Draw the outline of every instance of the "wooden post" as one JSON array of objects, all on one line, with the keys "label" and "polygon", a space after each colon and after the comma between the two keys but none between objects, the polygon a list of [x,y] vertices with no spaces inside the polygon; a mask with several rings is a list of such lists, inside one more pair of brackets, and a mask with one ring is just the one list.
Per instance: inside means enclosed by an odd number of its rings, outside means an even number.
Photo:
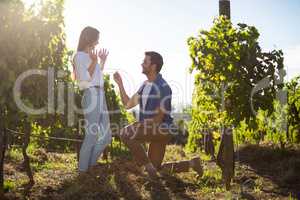
[{"label": "wooden post", "polygon": [[30,165],[30,159],[27,153],[27,149],[30,142],[31,128],[31,123],[26,121],[24,125],[24,129],[25,133],[23,140],[22,151],[24,159],[23,165],[27,174],[27,175],[29,179],[29,185],[27,186],[32,187],[34,184],[34,179],[32,171]]},{"label": "wooden post", "polygon": [[211,130],[207,131],[204,135],[204,149],[206,154],[211,156],[211,159],[214,160],[215,158],[215,152],[213,140],[213,136],[211,132],[209,131]]},{"label": "wooden post", "polygon": [[230,5],[230,0],[219,0],[219,14],[220,16],[223,15],[227,17],[229,20],[231,16]]},{"label": "wooden post", "polygon": [[[225,183],[226,189],[226,190],[230,190],[230,185],[232,178],[233,180],[234,172],[234,166],[235,168],[234,159],[234,150],[233,139],[232,128],[226,126],[222,128],[222,136],[218,154],[217,157],[217,163],[220,167],[222,170],[222,177]],[[222,16],[226,16],[229,20],[231,17],[230,4],[230,0],[219,0],[219,15]],[[230,103],[230,99],[226,101],[224,98],[224,101],[225,105]]]},{"label": "wooden post", "polygon": [[234,153],[233,136],[233,132],[232,128],[227,128],[225,127],[222,131],[222,136],[218,154],[217,157],[217,163],[220,168],[221,168],[222,172],[222,178],[225,183],[226,189],[227,191],[230,190],[231,184],[231,180],[233,179],[234,175],[234,167],[235,169],[234,160]]},{"label": "wooden post", "polygon": [[[82,143],[83,142],[76,142],[75,147],[76,145],[76,156],[78,163],[79,161],[80,151]],[[83,139],[80,133],[81,133],[81,129],[80,128],[79,123],[77,123],[78,125],[76,129],[76,137],[78,140],[82,140]]]},{"label": "wooden post", "polygon": [[6,148],[7,147],[6,142],[6,131],[3,125],[2,127],[1,125],[0,130],[0,199],[4,199],[4,163]]}]

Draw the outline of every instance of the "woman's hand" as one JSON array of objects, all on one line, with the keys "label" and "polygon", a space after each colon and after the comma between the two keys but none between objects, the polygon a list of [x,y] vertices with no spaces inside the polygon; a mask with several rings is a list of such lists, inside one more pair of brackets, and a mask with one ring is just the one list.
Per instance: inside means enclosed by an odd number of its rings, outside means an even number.
[{"label": "woman's hand", "polygon": [[97,50],[91,49],[93,50],[89,50],[89,53],[88,51],[91,60],[92,60],[93,63],[97,63],[98,62],[98,58],[97,54],[98,54]]},{"label": "woman's hand", "polygon": [[104,68],[107,57],[109,55],[109,51],[106,49],[100,49],[98,53],[98,55],[100,59],[100,66],[103,71],[103,67]]}]

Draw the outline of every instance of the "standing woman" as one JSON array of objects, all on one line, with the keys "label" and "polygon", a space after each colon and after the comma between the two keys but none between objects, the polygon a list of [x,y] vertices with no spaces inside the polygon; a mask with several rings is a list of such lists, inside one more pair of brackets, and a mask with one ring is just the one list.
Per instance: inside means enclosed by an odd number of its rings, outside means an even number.
[{"label": "standing woman", "polygon": [[[96,165],[98,157],[102,154],[105,148],[111,141],[111,134],[109,118],[104,91],[104,85],[103,70],[108,53],[105,49],[99,51],[95,50],[95,46],[98,44],[99,36],[99,32],[97,29],[90,27],[85,27],[82,31],[80,35],[77,51],[73,58],[75,79],[77,80],[80,90],[83,90],[83,95],[81,103],[82,105],[85,121],[85,137],[81,147],[78,167],[80,172],[85,172],[90,168]],[[100,65],[98,62],[98,58],[100,58]]]}]

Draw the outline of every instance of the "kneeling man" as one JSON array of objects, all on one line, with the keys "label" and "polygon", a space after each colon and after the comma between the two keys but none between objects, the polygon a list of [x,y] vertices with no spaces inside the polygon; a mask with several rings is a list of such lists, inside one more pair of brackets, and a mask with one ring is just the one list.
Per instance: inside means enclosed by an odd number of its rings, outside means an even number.
[{"label": "kneeling man", "polygon": [[[202,177],[203,171],[199,157],[189,160],[162,164],[166,147],[172,136],[171,128],[173,124],[173,120],[170,114],[171,110],[171,105],[172,91],[169,85],[163,78],[160,72],[163,65],[163,58],[159,53],[151,51],[145,53],[145,57],[142,66],[142,73],[146,75],[147,79],[135,94],[130,98],[125,91],[121,76],[117,71],[114,75],[114,79],[118,85],[120,92],[122,102],[127,110],[139,104],[140,113],[139,114],[139,121],[127,126],[120,131],[120,137],[121,139],[129,149],[138,165],[145,166],[146,171],[151,178],[157,178],[157,171],[172,172],[185,172],[192,168]],[[149,141],[149,148],[147,154],[142,144]]]}]

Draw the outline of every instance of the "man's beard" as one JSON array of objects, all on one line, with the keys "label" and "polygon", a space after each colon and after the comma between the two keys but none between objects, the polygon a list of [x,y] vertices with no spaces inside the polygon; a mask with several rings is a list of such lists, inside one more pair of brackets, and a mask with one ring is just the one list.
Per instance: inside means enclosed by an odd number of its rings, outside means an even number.
[{"label": "man's beard", "polygon": [[142,73],[146,75],[147,75],[147,71],[143,68],[142,69]]}]

